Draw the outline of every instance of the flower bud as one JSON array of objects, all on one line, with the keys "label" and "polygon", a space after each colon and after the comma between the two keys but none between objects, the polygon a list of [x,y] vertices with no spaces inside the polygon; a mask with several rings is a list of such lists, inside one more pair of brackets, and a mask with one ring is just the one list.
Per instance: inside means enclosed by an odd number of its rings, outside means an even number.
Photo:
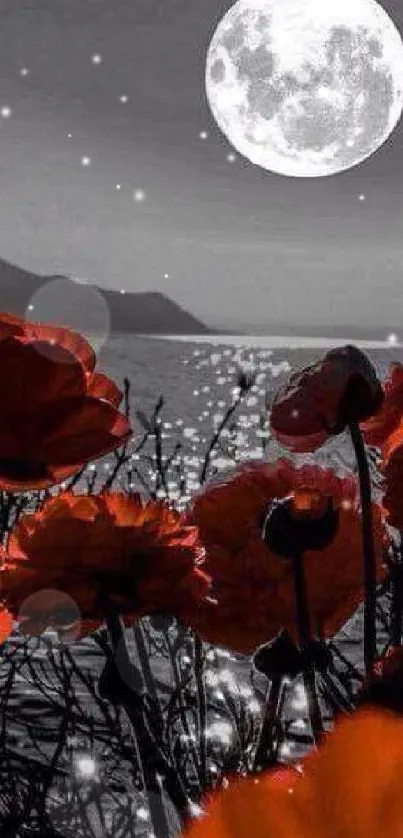
[{"label": "flower bud", "polygon": [[270,680],[286,677],[293,679],[301,672],[301,653],[294,641],[286,630],[281,630],[274,639],[258,647],[254,653],[252,659],[253,666],[255,670],[264,675]]},{"label": "flower bud", "polygon": [[295,492],[284,499],[274,501],[270,504],[268,513],[263,524],[262,539],[272,551],[286,558],[292,558],[309,550],[320,550],[328,546],[334,538],[337,530],[339,515],[338,510],[334,508],[332,498],[323,496],[316,492]]}]

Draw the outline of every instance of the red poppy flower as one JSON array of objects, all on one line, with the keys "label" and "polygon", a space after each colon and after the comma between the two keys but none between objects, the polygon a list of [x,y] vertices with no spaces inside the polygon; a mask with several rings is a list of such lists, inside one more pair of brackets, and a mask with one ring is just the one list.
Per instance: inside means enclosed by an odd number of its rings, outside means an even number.
[{"label": "red poppy flower", "polygon": [[58,483],[79,470],[84,464],[117,448],[132,435],[129,422],[117,409],[123,396],[114,383],[104,375],[94,371],[96,360],[93,350],[84,338],[64,328],[31,323],[5,313],[0,315],[0,363],[4,396],[0,413],[0,487],[10,491],[45,488]]},{"label": "red poppy flower", "polygon": [[292,375],[287,385],[279,391],[275,398],[270,415],[270,423],[273,434],[279,443],[295,452],[306,452],[314,450],[326,442],[329,437],[340,434],[351,421],[361,422],[374,414],[381,407],[384,397],[381,383],[378,379],[375,369],[367,356],[356,347],[349,345],[329,351],[322,360]]},{"label": "red poppy flower", "polygon": [[184,838],[267,838],[342,838],[378,838],[380,833],[397,838],[403,838],[403,823],[401,815],[401,776],[403,769],[403,719],[380,711],[363,710],[341,720],[319,749],[304,760],[302,774],[290,770],[262,773],[258,778],[248,777],[230,782],[228,788],[213,795],[206,800],[204,816],[190,823],[184,834]]},{"label": "red poppy flower", "polygon": [[[274,463],[249,463],[237,469],[229,479],[221,483],[209,485],[193,499],[190,519],[198,526],[201,538],[206,548],[206,570],[213,579],[212,595],[218,600],[218,607],[210,613],[204,608],[198,612],[197,631],[209,641],[248,654],[284,628],[296,639],[294,585],[292,563],[269,550],[262,540],[262,528],[270,501],[288,496],[292,493],[307,494],[313,491],[317,501],[317,494],[331,496],[339,518],[336,534],[330,544],[319,551],[308,551],[303,555],[313,630],[321,630],[326,637],[334,634],[345,622],[363,598],[362,580],[361,527],[357,486],[352,477],[339,478],[332,472],[309,464],[298,469],[284,458]],[[385,537],[380,508],[373,503],[373,516],[378,573],[378,578],[382,579],[383,541]]]},{"label": "red poppy flower", "polygon": [[403,495],[402,491],[403,481],[403,441],[393,449],[390,453],[388,449],[388,456],[382,466],[382,471],[384,479],[384,494],[382,499],[382,503],[386,513],[388,523],[400,531],[403,531]]},{"label": "red poppy flower", "polygon": [[383,383],[384,401],[379,411],[360,426],[365,440],[368,445],[376,446],[382,449],[390,437],[395,434],[402,422],[403,418],[403,364],[397,363],[390,364],[388,375]]},{"label": "red poppy flower", "polygon": [[[197,529],[186,522],[181,514],[159,501],[144,503],[139,494],[130,498],[123,493],[104,492],[99,495],[76,495],[71,492],[65,492],[46,501],[41,511],[21,518],[10,535],[7,546],[5,562],[0,570],[0,593],[7,608],[17,617],[26,599],[42,590],[61,591],[76,603],[82,616],[82,631],[88,631],[97,626],[108,615],[102,610],[114,606],[121,614],[135,618],[163,611],[191,624],[192,612],[208,593],[210,581],[201,568],[204,554],[198,538]],[[29,634],[38,630],[38,613],[26,621],[25,629]],[[51,596],[49,608],[57,607]]]},{"label": "red poppy flower", "polygon": [[13,619],[11,614],[5,607],[0,610],[0,643],[4,643],[7,639],[11,632],[12,628]]}]

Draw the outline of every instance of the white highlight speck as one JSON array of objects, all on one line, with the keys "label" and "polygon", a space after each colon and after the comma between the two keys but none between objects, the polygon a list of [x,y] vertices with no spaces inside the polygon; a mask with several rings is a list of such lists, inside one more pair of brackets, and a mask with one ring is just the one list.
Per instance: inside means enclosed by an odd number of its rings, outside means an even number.
[{"label": "white highlight speck", "polygon": [[141,189],[136,189],[133,193],[133,199],[137,202],[142,202],[145,200],[146,196],[145,191]]},{"label": "white highlight speck", "polygon": [[93,777],[96,773],[96,768],[97,768],[95,760],[91,757],[87,755],[76,758],[75,763],[75,767],[76,773],[80,776],[84,778],[89,778]]},{"label": "white highlight speck", "polygon": [[206,735],[208,739],[217,739],[221,742],[228,747],[231,745],[233,734],[232,726],[227,722],[221,721],[217,721],[208,726],[206,730]]},{"label": "white highlight speck", "polygon": [[81,165],[84,167],[89,167],[91,164],[91,158],[87,156],[83,156],[81,159]]}]

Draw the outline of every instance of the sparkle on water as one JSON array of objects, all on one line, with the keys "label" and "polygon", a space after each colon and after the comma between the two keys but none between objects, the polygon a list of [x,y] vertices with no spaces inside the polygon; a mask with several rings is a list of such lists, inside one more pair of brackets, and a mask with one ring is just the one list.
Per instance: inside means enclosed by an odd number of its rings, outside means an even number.
[{"label": "sparkle on water", "polygon": [[308,707],[307,702],[307,698],[305,690],[303,684],[297,684],[294,690],[294,695],[291,704],[293,710],[299,713],[303,713],[307,712]]},{"label": "sparkle on water", "polygon": [[80,754],[82,755],[77,755],[74,759],[74,766],[75,772],[77,776],[83,779],[87,779],[94,778],[97,773],[97,764],[93,757],[85,754]]}]

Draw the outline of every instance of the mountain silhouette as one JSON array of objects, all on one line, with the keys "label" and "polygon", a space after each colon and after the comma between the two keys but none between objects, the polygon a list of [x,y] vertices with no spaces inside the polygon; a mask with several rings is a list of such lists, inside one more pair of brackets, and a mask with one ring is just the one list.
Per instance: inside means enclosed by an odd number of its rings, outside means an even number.
[{"label": "mountain silhouette", "polygon": [[[0,311],[7,312],[35,321],[51,322],[52,300],[59,304],[54,305],[55,315],[55,324],[69,325],[77,331],[81,305],[83,309],[83,321],[91,332],[91,325],[96,333],[100,317],[99,305],[94,307],[98,312],[91,311],[91,301],[104,300],[103,310],[110,312],[109,332],[114,333],[159,334],[213,334],[212,330],[164,294],[159,292],[121,292],[75,281],[65,276],[39,276],[0,259]],[[41,305],[35,305],[36,294],[41,301]],[[28,310],[29,304],[33,305],[32,310]],[[69,309],[73,316],[69,319]],[[48,291],[43,287],[49,285]]]}]

